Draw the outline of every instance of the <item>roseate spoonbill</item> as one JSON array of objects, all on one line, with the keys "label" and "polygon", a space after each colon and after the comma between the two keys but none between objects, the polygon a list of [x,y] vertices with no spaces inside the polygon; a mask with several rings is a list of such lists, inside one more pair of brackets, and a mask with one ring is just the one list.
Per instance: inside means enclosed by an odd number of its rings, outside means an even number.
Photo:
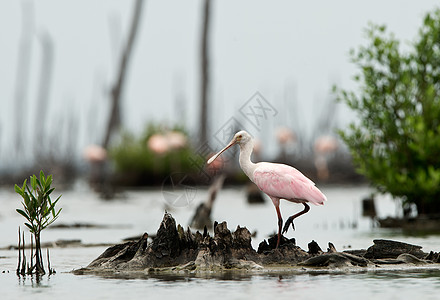
[{"label": "roseate spoonbill", "polygon": [[162,154],[168,151],[169,149],[169,145],[167,140],[165,136],[161,134],[154,134],[148,139],[147,144],[147,146],[154,152],[158,154]]},{"label": "roseate spoonbill", "polygon": [[85,149],[83,154],[85,159],[89,162],[92,163],[99,163],[104,162],[107,158],[107,151],[102,147],[98,145],[90,145],[85,148]]},{"label": "roseate spoonbill", "polygon": [[286,127],[279,127],[276,131],[276,136],[280,144],[283,145],[296,142],[296,135],[293,131]]},{"label": "roseate spoonbill", "polygon": [[[236,144],[240,146],[239,164],[244,172],[260,189],[270,197],[275,207],[278,218],[278,236],[276,249],[279,246],[281,235],[286,232],[291,224],[294,229],[293,220],[298,217],[308,212],[310,208],[307,203],[310,202],[316,205],[323,205],[326,200],[326,196],[315,186],[314,182],[309,179],[296,169],[290,166],[283,164],[271,163],[265,162],[253,163],[250,158],[253,147],[253,141],[251,136],[245,131],[238,131],[228,145],[208,160],[208,164],[212,163],[216,158],[229,148]],[[282,231],[283,221],[279,206],[281,199],[297,203],[302,203],[304,206],[304,210],[289,217],[285,223]]]},{"label": "roseate spoonbill", "polygon": [[154,152],[158,154],[162,154],[167,152],[170,150],[174,150],[181,149],[185,147],[187,143],[187,138],[182,132],[172,131],[165,134],[159,134],[161,133],[154,134],[149,138],[147,142],[147,146]]},{"label": "roseate spoonbill", "polygon": [[168,141],[169,147],[174,150],[176,149],[180,149],[184,148],[187,144],[187,138],[183,133],[176,131],[171,131],[166,134],[166,137]]}]

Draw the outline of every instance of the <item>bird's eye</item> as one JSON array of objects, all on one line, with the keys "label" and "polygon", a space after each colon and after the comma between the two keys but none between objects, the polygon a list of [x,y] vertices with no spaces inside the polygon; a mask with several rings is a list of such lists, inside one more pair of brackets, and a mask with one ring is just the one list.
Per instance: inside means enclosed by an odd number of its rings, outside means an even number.
[{"label": "bird's eye", "polygon": [[242,138],[242,135],[239,135],[238,138]]}]

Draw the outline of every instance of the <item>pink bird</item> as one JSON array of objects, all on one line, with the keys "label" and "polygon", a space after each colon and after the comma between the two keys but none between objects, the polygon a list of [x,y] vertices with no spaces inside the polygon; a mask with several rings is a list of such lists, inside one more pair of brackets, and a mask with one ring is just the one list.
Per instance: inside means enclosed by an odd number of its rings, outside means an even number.
[{"label": "pink bird", "polygon": [[[316,205],[323,205],[326,200],[326,196],[318,189],[312,181],[295,168],[284,164],[271,163],[265,162],[253,163],[250,158],[253,148],[253,141],[251,136],[245,131],[239,131],[234,136],[230,143],[223,149],[209,159],[208,164],[212,163],[216,158],[229,148],[236,144],[240,146],[239,164],[244,172],[258,187],[262,191],[270,197],[275,207],[278,218],[278,236],[276,249],[279,247],[281,235],[286,232],[291,224],[294,231],[295,229],[293,222],[294,219],[308,212],[310,208],[307,203],[312,203]],[[302,203],[304,206],[304,210],[289,217],[285,223],[282,231],[283,221],[279,206],[281,199],[297,203]]]}]

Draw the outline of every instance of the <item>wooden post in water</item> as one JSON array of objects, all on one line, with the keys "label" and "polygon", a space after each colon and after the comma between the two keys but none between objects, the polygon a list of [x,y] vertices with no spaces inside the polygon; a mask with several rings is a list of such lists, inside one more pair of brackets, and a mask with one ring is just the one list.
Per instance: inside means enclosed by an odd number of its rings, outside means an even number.
[{"label": "wooden post in water", "polygon": [[25,247],[25,241],[24,230],[22,233],[22,254],[23,258],[20,274],[24,276],[26,271],[26,264]]},{"label": "wooden post in water", "polygon": [[18,255],[19,253],[18,259],[18,263],[16,273],[18,276],[20,273],[21,257],[21,237],[20,226],[18,229]]},{"label": "wooden post in water", "polygon": [[30,258],[31,262],[31,266],[29,270],[28,269],[28,274],[32,274],[33,268],[34,268],[33,261],[33,239],[32,234],[30,235],[31,239],[31,256]]}]

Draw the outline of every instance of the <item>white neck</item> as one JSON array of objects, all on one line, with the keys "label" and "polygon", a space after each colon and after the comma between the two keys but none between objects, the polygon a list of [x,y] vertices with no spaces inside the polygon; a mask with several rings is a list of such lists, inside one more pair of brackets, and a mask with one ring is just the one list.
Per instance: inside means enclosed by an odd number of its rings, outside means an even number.
[{"label": "white neck", "polygon": [[244,144],[240,144],[240,148],[239,163],[242,169],[247,176],[253,181],[253,174],[257,166],[251,161],[250,157],[253,150],[253,144],[252,140]]}]

